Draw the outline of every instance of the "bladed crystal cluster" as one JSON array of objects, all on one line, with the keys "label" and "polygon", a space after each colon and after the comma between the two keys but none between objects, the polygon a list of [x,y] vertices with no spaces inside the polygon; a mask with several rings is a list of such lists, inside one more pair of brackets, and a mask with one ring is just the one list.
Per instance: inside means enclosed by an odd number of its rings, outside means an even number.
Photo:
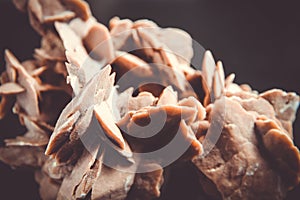
[{"label": "bladed crystal cluster", "polygon": [[15,138],[5,138],[5,146],[0,147],[0,161],[17,168],[28,167],[35,171],[35,179],[39,185],[39,191],[41,199],[83,199],[102,200],[160,199],[172,191],[166,190],[170,176],[175,176],[170,169],[187,162],[197,174],[199,193],[203,199],[284,199],[287,193],[300,183],[300,153],[293,141],[293,124],[299,103],[299,96],[295,93],[274,89],[259,93],[246,84],[240,85],[234,82],[234,73],[226,76],[221,61],[215,62],[210,50],[204,53],[201,71],[190,64],[194,54],[192,38],[185,31],[174,28],[162,28],[150,20],[141,20],[133,21],[116,17],[111,19],[108,27],[98,22],[92,15],[88,4],[81,0],[13,0],[16,8],[28,14],[30,23],[41,37],[41,47],[34,50],[33,59],[20,62],[9,50],[5,51],[6,70],[1,74],[0,96],[0,118],[4,118],[9,111],[19,116],[19,125],[26,127],[26,132]]}]

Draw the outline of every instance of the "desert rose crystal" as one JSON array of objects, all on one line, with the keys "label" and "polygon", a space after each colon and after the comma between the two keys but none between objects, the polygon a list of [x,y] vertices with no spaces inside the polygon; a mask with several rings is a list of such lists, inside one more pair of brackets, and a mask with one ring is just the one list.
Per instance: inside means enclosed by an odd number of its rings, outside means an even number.
[{"label": "desert rose crystal", "polygon": [[248,85],[239,85],[234,82],[234,73],[226,77],[222,62],[215,62],[211,51],[205,51],[201,69],[195,69],[191,62],[194,52],[192,39],[189,34],[182,30],[173,28],[162,28],[150,20],[133,21],[116,17],[111,19],[108,27],[98,22],[92,15],[88,4],[81,0],[13,0],[17,9],[28,13],[30,24],[41,36],[41,47],[34,50],[33,59],[21,62],[9,50],[5,51],[6,70],[1,74],[0,99],[0,118],[4,118],[7,113],[11,111],[19,117],[19,124],[27,128],[26,132],[21,136],[5,139],[5,146],[0,148],[0,160],[13,167],[31,167],[35,172],[35,179],[39,184],[39,191],[41,199],[80,199],[105,200],[158,199],[172,192],[168,189],[169,180],[173,170],[180,166],[191,166],[186,170],[194,170],[199,181],[199,194],[208,199],[281,199],[300,182],[300,156],[298,148],[293,143],[293,124],[299,103],[299,96],[295,93],[287,93],[278,89],[269,90],[260,94]]}]

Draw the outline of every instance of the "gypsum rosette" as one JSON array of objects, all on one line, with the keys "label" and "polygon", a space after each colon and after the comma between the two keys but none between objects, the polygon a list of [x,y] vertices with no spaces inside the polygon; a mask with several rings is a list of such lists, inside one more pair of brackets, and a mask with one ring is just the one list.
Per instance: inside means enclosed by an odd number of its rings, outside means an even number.
[{"label": "gypsum rosette", "polygon": [[[293,143],[292,125],[299,102],[299,97],[294,93],[286,93],[280,90],[272,90],[259,94],[248,86],[234,84],[234,74],[225,77],[221,61],[216,63],[209,51],[205,53],[201,72],[190,67],[190,60],[193,55],[192,40],[188,34],[178,29],[162,29],[149,20],[139,20],[135,22],[113,18],[110,22],[109,29],[95,20],[91,15],[87,4],[79,0],[45,1],[15,1],[17,8],[28,12],[30,21],[35,30],[42,35],[41,48],[35,50],[34,59],[20,63],[10,52],[6,51],[6,70],[1,77],[1,117],[13,107],[13,112],[19,116],[21,124],[28,128],[25,134],[14,139],[5,139],[6,147],[1,147],[0,160],[14,167],[32,166],[35,171],[35,179],[40,185],[40,194],[42,199],[154,199],[160,197],[161,189],[168,181],[168,173],[164,173],[161,161],[167,158],[162,155],[139,164],[138,168],[147,169],[142,173],[135,173],[130,166],[138,165],[133,155],[137,152],[150,152],[163,147],[178,135],[179,140],[189,145],[173,165],[179,162],[188,162],[194,165],[199,177],[199,188],[208,199],[253,199],[259,196],[263,199],[283,199],[287,192],[299,184],[299,151]],[[164,126],[153,137],[146,137],[153,132],[145,127],[154,119],[160,119],[165,116]],[[210,151],[206,153],[206,146],[215,127],[223,127],[220,136]],[[96,124],[98,129],[91,129],[91,124]],[[138,81],[132,84],[132,79]]]}]

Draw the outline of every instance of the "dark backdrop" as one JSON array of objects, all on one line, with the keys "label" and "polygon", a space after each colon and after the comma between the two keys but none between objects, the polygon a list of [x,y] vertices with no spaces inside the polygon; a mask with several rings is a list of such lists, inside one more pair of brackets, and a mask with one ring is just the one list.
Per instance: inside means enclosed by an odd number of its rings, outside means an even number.
[{"label": "dark backdrop", "polygon": [[[132,0],[89,0],[93,13],[100,22],[107,24],[110,18],[117,15],[123,18],[137,19],[142,18],[148,18],[153,20],[163,27],[179,27],[189,32],[193,38],[206,48],[212,50],[215,58],[223,61],[226,73],[236,72],[237,83],[249,83],[255,89],[262,91],[275,87],[300,93],[299,63],[300,51],[300,14],[296,2],[290,0],[277,2],[269,0],[264,1],[218,0]],[[26,15],[18,12],[8,0],[0,0],[0,70],[4,70],[4,62],[3,55],[4,49],[10,48],[21,61],[30,58],[35,47],[39,47],[39,36],[31,29]],[[0,163],[0,185],[1,199],[38,199],[37,186],[27,171],[13,171],[8,167]],[[8,118],[0,122],[0,139],[22,132],[23,130],[13,126],[14,116]],[[298,113],[298,119],[295,123],[295,139],[298,146],[300,145],[300,122]],[[294,196],[299,193],[299,187],[289,195],[288,199],[298,199]]]}]

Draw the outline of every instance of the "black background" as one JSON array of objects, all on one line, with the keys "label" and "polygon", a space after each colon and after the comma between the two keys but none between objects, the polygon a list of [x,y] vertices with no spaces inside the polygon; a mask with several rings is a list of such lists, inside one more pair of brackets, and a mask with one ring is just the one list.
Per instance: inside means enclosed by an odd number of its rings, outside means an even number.
[{"label": "black background", "polygon": [[[163,27],[179,27],[190,33],[194,39],[206,48],[212,50],[216,60],[222,60],[227,74],[235,71],[237,83],[249,83],[255,90],[262,91],[272,88],[279,88],[300,93],[300,80],[299,76],[300,68],[300,13],[296,1],[268,1],[214,0],[89,0],[94,16],[102,23],[107,24],[111,17],[116,16],[133,19],[147,18],[153,20]],[[3,57],[4,49],[9,48],[21,61],[30,58],[34,48],[39,47],[40,38],[31,28],[26,14],[20,13],[8,0],[0,1],[0,71],[3,71],[5,65]],[[32,175],[26,171],[14,171],[0,162],[0,199],[38,199],[37,186],[33,180]],[[17,133],[22,133],[23,129],[12,126],[16,118],[11,115],[0,122],[0,141]],[[294,125],[295,143],[300,146],[300,123],[299,115]],[[288,199],[297,199],[296,194],[299,198],[300,191],[299,187],[289,195]]]}]

